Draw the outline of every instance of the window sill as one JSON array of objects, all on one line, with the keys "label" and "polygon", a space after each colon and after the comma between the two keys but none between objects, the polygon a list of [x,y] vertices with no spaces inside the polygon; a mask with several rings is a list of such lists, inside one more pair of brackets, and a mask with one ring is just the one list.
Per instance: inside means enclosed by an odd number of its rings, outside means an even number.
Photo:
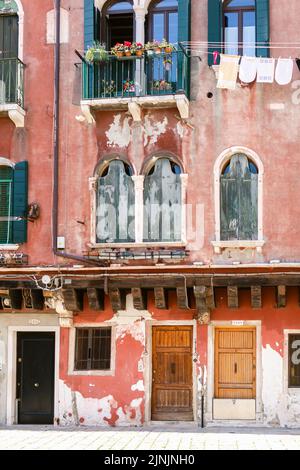
[{"label": "window sill", "polygon": [[100,249],[107,248],[116,249],[123,248],[127,249],[146,248],[160,248],[164,249],[173,248],[185,248],[187,244],[186,242],[146,242],[142,243],[106,243],[92,244],[92,243],[87,246],[92,249]]},{"label": "window sill", "polygon": [[0,244],[0,251],[17,251],[19,249],[20,245],[16,244]]},{"label": "window sill", "polygon": [[260,253],[262,252],[262,247],[264,246],[265,242],[264,240],[258,241],[246,241],[234,240],[232,241],[213,241],[212,244],[214,248],[214,252],[217,254],[221,254],[223,250],[228,249],[256,249],[257,252]]},{"label": "window sill", "polygon": [[73,376],[91,376],[89,377],[98,376],[113,376],[115,375],[115,371],[113,370],[96,370],[82,371],[78,371],[70,370],[72,371],[68,371],[68,375]]}]

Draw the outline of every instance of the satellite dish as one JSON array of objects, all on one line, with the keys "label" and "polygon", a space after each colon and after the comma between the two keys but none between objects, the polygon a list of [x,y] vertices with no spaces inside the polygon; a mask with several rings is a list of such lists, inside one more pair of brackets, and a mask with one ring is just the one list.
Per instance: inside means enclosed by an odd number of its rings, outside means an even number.
[{"label": "satellite dish", "polygon": [[51,279],[49,275],[44,275],[42,278],[42,283],[46,285],[48,285],[51,281]]}]

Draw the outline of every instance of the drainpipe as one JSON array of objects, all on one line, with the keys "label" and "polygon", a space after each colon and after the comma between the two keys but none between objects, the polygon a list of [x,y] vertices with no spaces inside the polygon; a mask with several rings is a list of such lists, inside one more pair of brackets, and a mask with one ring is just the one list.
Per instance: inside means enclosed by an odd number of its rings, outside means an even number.
[{"label": "drainpipe", "polygon": [[85,257],[69,253],[67,253],[57,249],[58,225],[58,211],[59,189],[59,116],[59,100],[60,96],[59,92],[60,78],[60,12],[61,0],[55,0],[56,31],[55,54],[55,65],[54,100],[54,117],[53,148],[53,195],[52,218],[52,250],[55,256],[61,257],[72,260],[80,261],[80,262],[96,266],[103,266],[103,263],[91,260]]}]

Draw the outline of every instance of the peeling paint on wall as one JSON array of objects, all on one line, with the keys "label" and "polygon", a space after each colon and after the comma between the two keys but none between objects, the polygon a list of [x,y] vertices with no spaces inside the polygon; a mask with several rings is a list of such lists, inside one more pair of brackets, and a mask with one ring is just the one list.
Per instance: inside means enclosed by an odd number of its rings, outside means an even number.
[{"label": "peeling paint on wall", "polygon": [[162,121],[155,120],[155,121],[151,119],[151,118],[148,114],[146,117],[145,115],[144,126],[144,146],[151,145],[157,143],[159,136],[160,136],[166,132],[168,123],[168,120],[166,115]]},{"label": "peeling paint on wall", "polygon": [[126,117],[122,120],[122,116],[123,115],[119,114],[114,116],[114,122],[110,125],[109,130],[105,133],[107,137],[108,141],[108,146],[117,146],[121,148],[129,147],[128,146],[131,140],[131,131],[129,123],[132,118]]}]

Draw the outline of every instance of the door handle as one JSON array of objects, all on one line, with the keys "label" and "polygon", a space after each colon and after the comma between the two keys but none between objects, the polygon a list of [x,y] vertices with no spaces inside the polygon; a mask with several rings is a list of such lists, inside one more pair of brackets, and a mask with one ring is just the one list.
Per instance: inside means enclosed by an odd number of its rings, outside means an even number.
[{"label": "door handle", "polygon": [[237,374],[237,363],[235,363],[234,366],[234,373]]},{"label": "door handle", "polygon": [[176,370],[176,364],[175,363],[171,363],[171,373],[174,374],[175,374]]},{"label": "door handle", "polygon": [[37,388],[39,388],[39,383],[34,383],[34,387]]}]

